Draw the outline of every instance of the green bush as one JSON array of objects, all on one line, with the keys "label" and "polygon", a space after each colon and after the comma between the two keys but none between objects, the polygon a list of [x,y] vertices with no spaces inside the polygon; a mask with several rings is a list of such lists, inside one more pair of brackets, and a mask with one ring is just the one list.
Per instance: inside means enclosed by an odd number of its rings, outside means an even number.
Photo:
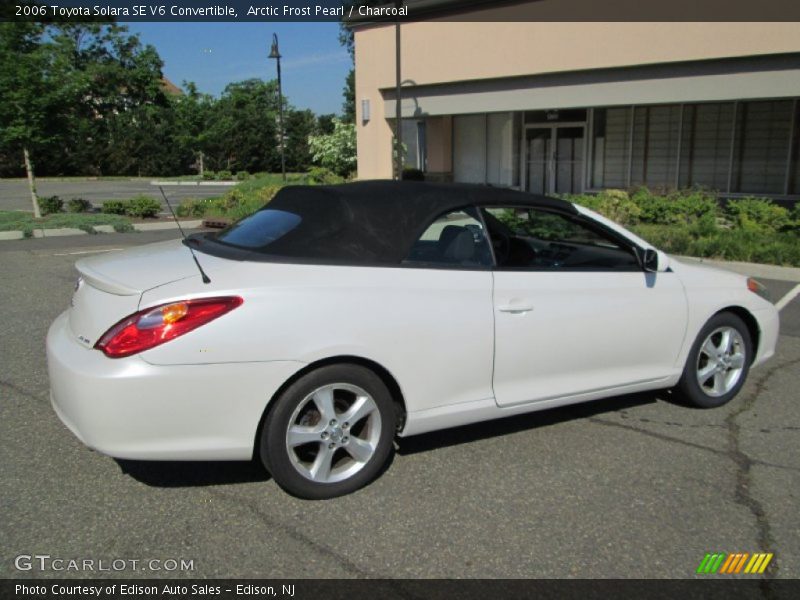
[{"label": "green bush", "polygon": [[210,198],[200,200],[196,199],[186,199],[177,207],[176,214],[181,217],[222,217],[237,220],[255,212],[269,202],[283,186],[277,185],[268,185],[250,189],[243,189],[237,186],[220,197]]},{"label": "green bush", "polygon": [[126,214],[127,201],[119,200],[108,200],[102,204],[101,212],[108,214],[122,215]]},{"label": "green bush", "polygon": [[330,185],[342,183],[344,182],[344,178],[338,175],[329,169],[324,167],[314,167],[309,170],[307,177],[308,183],[318,185]]},{"label": "green bush", "polygon": [[128,222],[119,222],[112,224],[112,225],[116,233],[126,233],[135,231],[135,230],[132,224]]},{"label": "green bush", "polygon": [[333,121],[334,131],[329,134],[311,135],[308,139],[309,149],[312,155],[312,160],[316,165],[327,168],[343,177],[347,177],[356,170],[357,163],[356,142],[356,129],[354,123],[345,123],[334,117]]},{"label": "green bush", "polygon": [[231,180],[233,176],[231,171],[229,170],[221,170],[216,173],[216,179],[219,180],[226,181]]},{"label": "green bush", "polygon": [[632,225],[638,222],[641,214],[641,209],[637,203],[631,199],[628,193],[622,190],[615,190],[606,190],[599,194],[595,195],[588,195],[570,196],[569,200],[587,207],[618,223],[625,225]]},{"label": "green bush", "polygon": [[713,194],[704,190],[693,189],[656,194],[646,188],[639,188],[629,195],[625,191],[607,190],[596,195],[583,195],[567,196],[568,200],[585,206],[617,222],[627,226],[638,235],[665,251],[671,253],[728,260],[791,265],[800,265],[800,205],[795,206],[791,212],[767,199],[747,198],[729,201],[723,209]]},{"label": "green bush", "polygon": [[782,206],[774,204],[771,200],[763,198],[741,198],[743,199],[730,200],[725,207],[725,212],[731,221],[742,229],[746,230],[766,232],[776,232],[791,229],[793,219],[789,211]]},{"label": "green bush", "polygon": [[203,216],[203,207],[202,200],[192,198],[188,198],[181,201],[181,203],[176,207],[175,212],[178,217],[198,217]]},{"label": "green bush", "polygon": [[68,201],[67,206],[68,212],[75,213],[81,213],[88,212],[92,207],[90,202],[82,198],[73,198]]},{"label": "green bush", "polygon": [[716,197],[712,194],[701,190],[688,190],[673,192],[666,195],[658,195],[643,187],[634,192],[631,199],[640,209],[639,220],[644,223],[663,224],[671,224],[692,223],[709,215],[714,219],[720,213]]},{"label": "green bush", "polygon": [[238,171],[235,175],[235,179],[238,181],[244,181],[250,178],[250,174],[246,171]]},{"label": "green bush", "polygon": [[125,210],[126,215],[137,218],[149,218],[156,217],[161,210],[161,203],[155,199],[144,195],[140,195],[129,200]]},{"label": "green bush", "polygon": [[55,195],[54,196],[44,197],[40,197],[38,201],[40,210],[43,215],[58,213],[62,211],[63,207],[63,200]]},{"label": "green bush", "polygon": [[632,228],[636,234],[668,253],[708,258],[716,258],[725,260],[800,266],[800,244],[796,235],[789,233],[768,233],[738,229],[727,229],[717,228],[711,233],[703,232],[701,227],[686,225],[663,225],[641,224]]},{"label": "green bush", "polygon": [[206,181],[218,179],[217,178],[217,173],[211,170],[204,170],[202,177],[203,180],[208,180]]},{"label": "green bush", "polygon": [[790,231],[800,235],[800,202],[798,202],[791,211],[790,216]]}]

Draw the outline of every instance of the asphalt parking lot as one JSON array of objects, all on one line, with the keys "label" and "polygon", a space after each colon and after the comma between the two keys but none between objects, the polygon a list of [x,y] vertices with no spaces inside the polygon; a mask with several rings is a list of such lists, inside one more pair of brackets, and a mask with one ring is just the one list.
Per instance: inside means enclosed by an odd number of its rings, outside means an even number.
[{"label": "asphalt parking lot", "polygon": [[[69,179],[38,179],[36,185],[39,196],[59,195],[65,202],[72,198],[84,198],[99,207],[106,200],[128,199],[139,195],[145,195],[161,200],[160,192],[157,187],[151,184],[152,179],[105,179],[91,180]],[[17,210],[32,211],[28,182],[24,179],[0,179],[0,210]],[[215,185],[213,181],[202,185],[174,185],[164,186],[165,192],[170,200],[178,202],[185,198],[202,198],[220,195],[230,187]]]},{"label": "asphalt parking lot", "polygon": [[[0,246],[0,305],[3,314],[0,353],[0,577],[93,576],[94,572],[17,571],[14,557],[39,554],[68,559],[192,559],[193,571],[151,571],[129,568],[103,576],[295,577],[691,578],[706,552],[775,552],[767,577],[800,578],[800,522],[796,516],[800,489],[800,402],[800,297],[784,307],[777,357],[753,373],[740,396],[726,407],[705,412],[680,406],[666,393],[628,396],[401,440],[391,467],[375,483],[353,495],[326,502],[300,501],[282,492],[259,467],[249,463],[150,463],[113,460],[86,449],[58,420],[49,404],[44,338],[50,322],[68,305],[75,278],[72,263],[85,254],[175,237],[176,231],[3,242]],[[797,282],[766,281],[777,300]]]}]

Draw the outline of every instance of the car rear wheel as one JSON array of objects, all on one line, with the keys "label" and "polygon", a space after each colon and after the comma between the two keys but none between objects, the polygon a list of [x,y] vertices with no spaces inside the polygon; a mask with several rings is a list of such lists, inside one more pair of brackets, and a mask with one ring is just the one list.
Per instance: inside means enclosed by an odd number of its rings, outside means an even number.
[{"label": "car rear wheel", "polygon": [[299,497],[310,499],[323,499],[348,494],[365,485],[377,475],[387,462],[392,449],[396,420],[394,404],[386,386],[376,374],[362,366],[342,364],[323,367],[305,375],[291,385],[278,397],[265,422],[261,437],[260,450],[262,461],[277,483],[285,490]]},{"label": "car rear wheel", "polygon": [[753,355],[751,336],[747,327],[740,317],[732,313],[724,312],[716,315],[702,328],[690,351],[678,389],[691,404],[703,408],[711,408],[724,405],[734,398],[743,386],[748,374]]}]

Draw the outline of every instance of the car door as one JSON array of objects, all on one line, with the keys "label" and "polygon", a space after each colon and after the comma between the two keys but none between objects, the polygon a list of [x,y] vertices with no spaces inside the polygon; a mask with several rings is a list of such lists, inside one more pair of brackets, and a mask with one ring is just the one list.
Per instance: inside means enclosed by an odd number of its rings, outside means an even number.
[{"label": "car door", "polygon": [[572,215],[537,208],[491,207],[482,209],[496,254],[493,297],[495,316],[495,353],[493,388],[498,406],[507,406],[616,389],[625,386],[658,382],[673,374],[686,329],[687,309],[683,287],[674,272],[644,273],[631,249],[604,228]]},{"label": "car door", "polygon": [[[401,269],[386,269],[388,280],[385,285],[394,297],[381,307],[381,319],[391,319],[399,325],[385,345],[397,359],[391,361],[393,373],[404,386],[404,392],[412,411],[424,411],[448,405],[480,401],[491,401],[494,334],[491,251],[477,209],[467,207],[448,211],[432,221],[414,243]],[[393,306],[392,312],[386,313],[386,306]]]}]

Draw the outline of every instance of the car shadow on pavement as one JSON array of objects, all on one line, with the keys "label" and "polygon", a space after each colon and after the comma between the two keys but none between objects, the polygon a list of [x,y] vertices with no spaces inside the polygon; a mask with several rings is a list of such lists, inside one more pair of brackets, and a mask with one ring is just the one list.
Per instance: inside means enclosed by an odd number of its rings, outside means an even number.
[{"label": "car shadow on pavement", "polygon": [[614,412],[662,400],[680,406],[680,400],[664,390],[657,391],[625,395],[573,405],[507,417],[399,439],[397,453],[403,456],[505,435],[531,429],[550,426],[569,421],[585,419],[601,414]]},{"label": "car shadow on pavement", "polygon": [[[569,406],[530,413],[399,439],[396,452],[402,456],[509,434],[525,430],[556,425],[560,423],[588,418],[662,400],[675,404],[682,403],[664,390],[660,391],[626,395]],[[167,488],[227,485],[268,481],[270,476],[258,461],[144,461],[115,459],[123,473],[148,486]],[[390,459],[380,472],[389,469]]]},{"label": "car shadow on pavement", "polygon": [[115,459],[123,473],[148,486],[169,488],[176,487],[197,487],[269,481],[270,476],[258,461],[143,461]]}]

